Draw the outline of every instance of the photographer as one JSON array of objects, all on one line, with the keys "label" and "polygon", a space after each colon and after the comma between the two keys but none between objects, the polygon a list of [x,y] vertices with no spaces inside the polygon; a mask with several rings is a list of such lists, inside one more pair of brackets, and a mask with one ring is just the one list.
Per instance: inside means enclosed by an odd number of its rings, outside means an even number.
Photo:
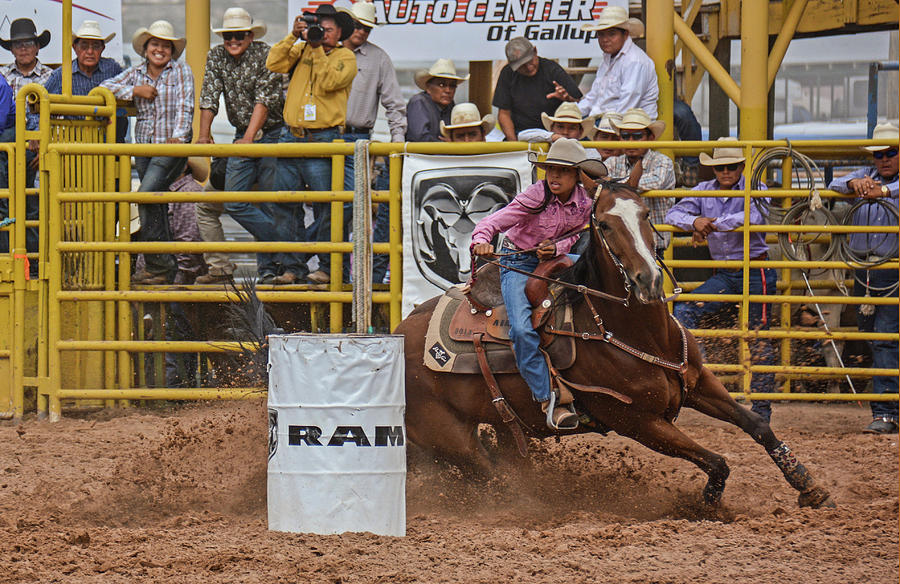
[{"label": "photographer", "polygon": [[[348,96],[357,68],[353,52],[337,45],[353,33],[354,27],[350,15],[338,11],[331,5],[323,4],[313,13],[308,12],[296,18],[291,33],[271,48],[265,65],[273,72],[292,74],[283,111],[285,126],[280,139],[280,143],[330,142],[341,137],[345,123]],[[275,180],[275,191],[297,190],[303,183],[312,191],[331,191],[331,158],[281,158],[279,162]],[[286,241],[304,241],[302,203],[280,203],[272,206],[277,228]],[[310,239],[330,242],[330,203],[313,203],[314,221],[309,230]],[[301,254],[285,254],[290,257],[282,275],[274,279],[275,284],[302,284],[309,272]],[[331,270],[329,253],[319,254],[319,271],[326,274]]]}]

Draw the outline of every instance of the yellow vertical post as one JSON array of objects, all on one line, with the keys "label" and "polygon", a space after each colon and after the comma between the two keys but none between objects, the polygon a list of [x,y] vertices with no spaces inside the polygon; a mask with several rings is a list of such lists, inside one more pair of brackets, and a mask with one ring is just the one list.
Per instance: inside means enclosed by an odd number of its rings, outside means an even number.
[{"label": "yellow vertical post", "polygon": [[[332,243],[345,241],[343,228],[344,216],[344,201],[331,202],[331,220],[330,239]],[[330,253],[330,274],[329,289],[333,292],[342,291],[343,269],[343,253]],[[331,185],[334,192],[344,192],[344,175],[345,155],[334,155],[332,159],[332,178]],[[329,328],[331,333],[338,333],[342,331],[343,325],[343,302],[331,302],[330,307],[330,323]],[[344,143],[343,139],[335,142]]]},{"label": "yellow vertical post", "polygon": [[[195,110],[198,106],[200,91],[204,74],[206,59],[210,46],[210,0],[185,0],[185,18],[186,26],[185,35],[187,39],[185,58],[193,73],[195,92]],[[198,135],[200,117],[198,112],[194,114],[193,125],[194,136]]]},{"label": "yellow vertical post", "polygon": [[740,138],[746,140],[761,140],[767,137],[767,116],[768,94],[767,72],[768,52],[768,0],[744,0],[741,4],[741,92],[740,115]]},{"label": "yellow vertical post", "polygon": [[389,259],[390,277],[389,281],[390,303],[390,330],[392,331],[400,324],[402,315],[402,248],[401,211],[402,199],[401,190],[402,168],[402,157],[396,153],[392,153],[389,158]]},{"label": "yellow vertical post", "polygon": [[469,61],[469,70],[470,78],[468,84],[469,101],[475,104],[483,115],[491,112],[491,107],[493,88],[492,81],[493,61]]},{"label": "yellow vertical post", "polygon": [[[782,163],[782,188],[787,189],[792,188],[792,164],[793,160],[791,156],[787,156]],[[791,338],[783,338],[781,342],[780,352],[781,356],[781,360],[780,364],[785,367],[790,366],[791,352]],[[793,306],[786,302],[781,304],[781,319],[780,328],[784,330],[790,330],[790,316]],[[786,268],[781,271],[781,278],[787,285],[781,294],[790,295],[793,293],[792,284],[792,269]],[[790,391],[791,385],[790,376],[785,376],[782,385],[782,391],[786,393]],[[782,200],[782,207],[786,213],[793,203],[792,198],[786,198]],[[799,237],[803,234],[795,234]]]},{"label": "yellow vertical post", "polygon": [[658,119],[666,122],[666,127],[659,140],[673,140],[673,109],[675,80],[674,47],[674,3],[667,0],[647,0],[647,10],[646,23],[647,27],[646,42],[647,53],[654,62],[659,87],[658,110]]},{"label": "yellow vertical post", "polygon": [[[131,304],[127,301],[119,301],[118,306],[118,339],[122,341],[132,340],[132,319]],[[131,354],[123,350],[118,353],[118,385],[120,389],[129,389],[132,385],[132,359]],[[119,255],[118,276],[117,281],[119,290],[126,291],[130,289],[131,253],[124,252]],[[119,167],[119,191],[128,193],[131,189],[131,156],[120,156],[118,161]],[[119,222],[118,241],[130,242],[130,204],[124,203],[119,205]]]},{"label": "yellow vertical post", "polygon": [[72,30],[72,0],[63,0],[62,7],[62,48],[61,62],[62,72],[62,95],[70,96],[72,93],[72,66],[71,62]]},{"label": "yellow vertical post", "polygon": [[[742,367],[742,388],[745,393],[751,393],[751,357],[747,337],[749,330],[749,288],[750,232],[747,226],[751,223],[747,219],[742,234],[743,244],[742,297],[739,312],[739,324],[741,335],[739,346],[740,359]],[[745,180],[743,209],[745,218],[749,218],[751,214],[751,170],[750,165],[746,164],[744,170],[744,180]],[[747,162],[752,161],[752,147],[744,146],[744,156]]]},{"label": "yellow vertical post", "polygon": [[49,350],[48,359],[49,371],[47,386],[49,421],[58,421],[61,414],[61,404],[57,393],[61,388],[61,367],[58,343],[61,339],[60,304],[58,300],[62,280],[61,257],[58,246],[61,232],[61,222],[60,203],[57,197],[62,189],[61,170],[61,155],[55,151],[47,153],[49,172],[49,233],[46,240],[49,244],[49,327],[48,332]]}]

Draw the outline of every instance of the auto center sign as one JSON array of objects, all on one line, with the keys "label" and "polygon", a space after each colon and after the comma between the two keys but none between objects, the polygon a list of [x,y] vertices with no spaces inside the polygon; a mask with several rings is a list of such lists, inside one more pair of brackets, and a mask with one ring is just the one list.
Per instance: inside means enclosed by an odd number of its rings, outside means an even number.
[{"label": "auto center sign", "polygon": [[[504,58],[504,46],[512,37],[523,36],[535,43],[541,56],[553,58],[595,57],[599,51],[595,43],[596,33],[581,31],[582,24],[593,21],[606,6],[616,5],[628,8],[626,0],[375,0],[378,23],[385,23],[373,32],[370,39],[387,51],[394,61],[425,61],[447,58],[463,61],[472,60],[498,60]],[[319,3],[306,0],[290,0],[291,19],[304,10],[314,10]],[[347,0],[337,0],[333,5],[349,7]]]}]

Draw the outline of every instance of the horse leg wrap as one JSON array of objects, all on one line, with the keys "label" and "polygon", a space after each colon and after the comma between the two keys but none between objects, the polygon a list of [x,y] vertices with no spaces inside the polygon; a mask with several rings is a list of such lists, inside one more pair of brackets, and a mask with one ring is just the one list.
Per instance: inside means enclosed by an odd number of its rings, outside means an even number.
[{"label": "horse leg wrap", "polygon": [[815,487],[815,481],[804,466],[798,462],[790,448],[782,442],[778,447],[767,453],[781,470],[786,479],[792,487],[801,492],[806,492]]}]

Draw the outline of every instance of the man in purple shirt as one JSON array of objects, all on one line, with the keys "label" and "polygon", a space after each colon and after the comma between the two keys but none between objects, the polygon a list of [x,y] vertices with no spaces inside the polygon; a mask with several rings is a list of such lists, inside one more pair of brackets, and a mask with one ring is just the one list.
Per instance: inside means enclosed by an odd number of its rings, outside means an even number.
[{"label": "man in purple shirt", "polygon": [[[665,214],[665,222],[692,233],[694,247],[706,241],[713,260],[743,260],[743,233],[731,231],[744,224],[744,201],[742,196],[730,197],[684,197]],[[714,149],[712,158],[702,152],[699,164],[712,167],[716,179],[699,183],[693,190],[730,190],[743,191],[746,179],[743,175],[746,160],[740,148],[719,147]],[[696,294],[742,294],[743,272],[741,268],[718,268],[713,276],[692,292]],[[730,302],[682,302],[675,305],[674,316],[689,329],[697,329],[701,318],[727,308]],[[751,295],[771,295],[776,293],[777,274],[774,269],[752,268],[749,273]],[[766,339],[756,339],[750,346],[752,363],[758,365],[774,365],[775,353],[770,341]],[[771,319],[770,304],[750,303],[749,308],[749,328],[758,330],[769,328]],[[750,234],[750,260],[767,260],[767,247],[764,233],[756,232]],[[752,374],[751,388],[753,392],[772,392],[774,388],[774,374]],[[752,410],[768,421],[772,415],[770,401],[753,401]],[[751,205],[750,224],[764,224],[764,219],[755,205]],[[721,138],[720,141],[733,141],[735,138]]]},{"label": "man in purple shirt", "polygon": [[[893,145],[863,147],[873,154],[873,166],[859,169],[834,180],[828,187],[838,192],[856,196],[865,202],[852,214],[853,225],[894,226],[893,233],[871,234],[857,233],[850,236],[850,248],[865,261],[877,261],[881,258],[897,258],[898,251],[897,220],[900,157],[897,152],[900,129],[890,124],[881,124],[874,129],[873,138],[891,140]],[[898,307],[894,305],[861,305],[858,311],[858,327],[861,331],[894,334],[894,340],[869,341],[873,356],[873,367],[893,369],[898,368]],[[898,274],[896,269],[876,270],[855,270],[854,296],[898,296]],[[898,405],[896,401],[874,402],[869,402],[874,420],[863,432],[881,434],[896,434],[898,430]],[[898,376],[874,376],[873,381],[873,393],[898,393]]]}]

